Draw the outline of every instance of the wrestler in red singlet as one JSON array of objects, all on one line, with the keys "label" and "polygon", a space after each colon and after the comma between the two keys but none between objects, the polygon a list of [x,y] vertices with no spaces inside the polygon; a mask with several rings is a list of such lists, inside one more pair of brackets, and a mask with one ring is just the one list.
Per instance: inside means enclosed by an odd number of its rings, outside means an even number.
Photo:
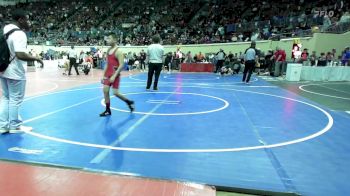
[{"label": "wrestler in red singlet", "polygon": [[112,54],[107,54],[107,65],[106,70],[104,74],[103,84],[108,86],[112,86],[112,88],[117,89],[119,89],[120,75],[117,75],[117,76],[112,84],[110,81],[110,79],[115,72],[118,68],[119,66],[119,62],[115,54],[118,49],[115,49]]},{"label": "wrestler in red singlet", "polygon": [[119,48],[118,50],[117,42],[117,38],[115,34],[112,34],[107,37],[107,43],[111,46],[108,50],[107,55],[107,65],[105,68],[102,81],[103,87],[103,91],[106,107],[105,111],[100,114],[101,117],[107,116],[111,115],[110,102],[110,98],[109,91],[110,93],[110,88],[112,85],[113,93],[114,95],[125,102],[129,108],[131,113],[135,110],[134,105],[134,101],[128,99],[120,93],[119,94],[120,72],[122,71],[122,67],[120,62],[124,62],[124,57],[122,52]]}]

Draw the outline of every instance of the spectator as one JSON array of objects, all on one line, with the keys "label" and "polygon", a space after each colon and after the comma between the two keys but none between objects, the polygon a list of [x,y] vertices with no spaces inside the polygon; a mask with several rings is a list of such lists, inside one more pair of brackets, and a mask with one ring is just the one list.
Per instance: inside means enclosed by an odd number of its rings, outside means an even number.
[{"label": "spectator", "polygon": [[278,48],[277,46],[276,51],[273,58],[274,58],[275,62],[274,71],[274,76],[276,77],[281,76],[283,75],[285,60],[286,62],[286,54],[284,50],[279,47]]},{"label": "spectator", "polygon": [[22,126],[23,122],[19,116],[19,108],[24,99],[25,93],[26,78],[25,74],[28,61],[36,61],[43,65],[43,61],[39,58],[30,55],[26,53],[27,47],[27,37],[24,31],[29,30],[30,24],[27,13],[21,9],[12,11],[12,22],[4,26],[4,33],[9,33],[7,43],[10,51],[10,55],[14,58],[5,71],[0,73],[0,78],[2,89],[2,95],[0,107],[0,133],[18,133],[26,131],[31,131],[33,127]]}]

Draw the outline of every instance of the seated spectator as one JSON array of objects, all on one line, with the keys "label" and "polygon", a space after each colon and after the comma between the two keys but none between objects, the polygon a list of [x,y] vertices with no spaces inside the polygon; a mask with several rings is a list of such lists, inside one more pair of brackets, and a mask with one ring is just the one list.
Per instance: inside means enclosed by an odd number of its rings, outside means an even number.
[{"label": "seated spectator", "polygon": [[341,17],[339,21],[340,25],[342,23],[349,23],[350,21],[350,13],[349,12],[345,12]]},{"label": "seated spectator", "polygon": [[313,51],[309,58],[310,60],[311,66],[317,65],[316,64],[317,56],[316,55],[316,51]]},{"label": "seated spectator", "polygon": [[301,54],[301,60],[302,62],[307,61],[309,56],[308,50],[306,47]]},{"label": "seated spectator", "polygon": [[221,76],[228,75],[233,75],[234,73],[231,67],[227,66],[224,66],[222,67],[220,72]]},{"label": "seated spectator", "polygon": [[344,51],[341,59],[343,67],[344,66],[349,66],[350,64],[349,65],[350,57],[350,49],[348,46]]},{"label": "seated spectator", "polygon": [[331,65],[331,64],[334,59],[333,54],[331,52],[327,52],[326,58],[327,64],[327,65]]},{"label": "seated spectator", "polygon": [[318,66],[326,66],[327,64],[326,56],[325,53],[321,53],[321,55],[318,59],[317,67]]},{"label": "seated spectator", "polygon": [[231,38],[232,43],[233,42],[237,42],[238,40],[238,38],[236,34],[233,34]]},{"label": "seated spectator", "polygon": [[184,62],[189,63],[195,62],[194,61],[194,60],[192,56],[191,51],[187,51],[189,52],[186,54]]},{"label": "seated spectator", "polygon": [[203,62],[204,60],[204,56],[200,51],[199,54],[196,55],[196,62]]}]

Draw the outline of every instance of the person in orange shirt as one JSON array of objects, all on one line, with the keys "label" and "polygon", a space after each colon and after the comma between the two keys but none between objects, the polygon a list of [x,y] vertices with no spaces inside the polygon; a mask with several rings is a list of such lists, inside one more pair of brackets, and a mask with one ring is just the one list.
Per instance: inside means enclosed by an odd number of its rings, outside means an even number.
[{"label": "person in orange shirt", "polygon": [[200,51],[199,54],[196,55],[196,58],[197,62],[202,62],[204,60],[204,56]]}]

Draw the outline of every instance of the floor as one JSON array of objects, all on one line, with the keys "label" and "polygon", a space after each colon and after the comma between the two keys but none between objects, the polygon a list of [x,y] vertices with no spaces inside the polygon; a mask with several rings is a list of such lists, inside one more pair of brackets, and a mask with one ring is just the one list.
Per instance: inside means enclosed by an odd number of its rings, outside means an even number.
[{"label": "floor", "polygon": [[67,173],[84,171],[91,175],[108,173],[108,177],[145,178],[166,183],[168,180],[181,184],[194,183],[205,189],[208,194],[212,194],[211,186],[217,189],[255,194],[348,195],[350,191],[346,180],[350,175],[348,151],[350,147],[346,139],[350,136],[350,114],[346,113],[350,110],[350,82],[324,83],[312,83],[308,82],[292,83],[268,77],[253,77],[250,85],[240,83],[241,75],[221,77],[210,73],[162,73],[158,91],[145,91],[146,73],[124,72],[120,91],[128,97],[136,101],[136,111],[131,115],[126,105],[112,96],[112,116],[102,119],[97,115],[104,110],[103,100],[100,83],[101,71],[95,70],[88,76],[65,76],[55,69],[50,70],[39,70],[28,74],[27,97],[22,106],[21,115],[26,125],[34,127],[34,131],[22,134],[5,134],[0,137],[0,159],[25,163],[24,167],[34,167],[28,164],[51,166],[47,169],[70,168]]},{"label": "floor", "polygon": [[117,196],[124,195],[158,195],[162,196],[173,195],[196,195],[211,196],[215,195],[215,190],[211,187],[194,184],[169,181],[164,181],[124,176],[119,176],[106,174],[94,173],[83,171],[58,168],[28,165],[5,162],[0,162],[0,171],[1,175],[0,180],[0,190],[3,195],[24,195],[28,196],[49,195],[55,196],[58,195],[91,195],[96,196],[113,195]]}]

